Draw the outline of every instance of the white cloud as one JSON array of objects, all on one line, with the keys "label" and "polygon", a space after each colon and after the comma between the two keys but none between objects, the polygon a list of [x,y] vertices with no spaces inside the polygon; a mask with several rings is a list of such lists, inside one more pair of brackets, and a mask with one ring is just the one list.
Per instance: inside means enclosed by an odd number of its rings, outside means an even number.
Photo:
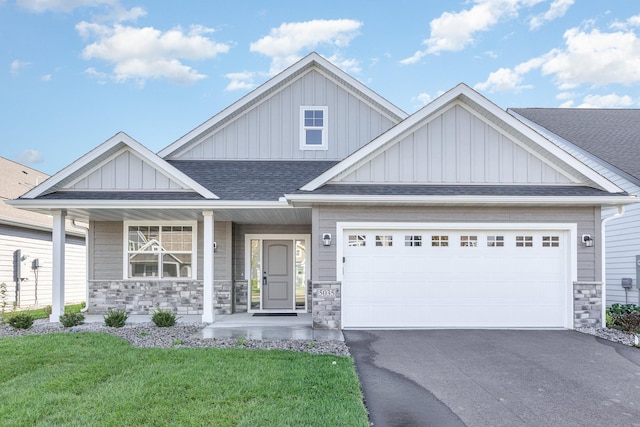
[{"label": "white cloud", "polygon": [[51,74],[47,74],[42,76],[41,77],[41,81],[48,82],[52,80],[52,76]]},{"label": "white cloud", "polygon": [[432,97],[429,94],[425,93],[421,93],[415,97],[414,100],[415,101],[416,101],[422,106],[426,105],[432,101]]},{"label": "white cloud", "polygon": [[640,40],[634,32],[621,32],[603,33],[596,28],[588,32],[582,31],[577,28],[566,30],[564,35],[566,48],[562,50],[552,51],[549,58],[542,66],[542,75],[553,75],[560,89],[570,89],[582,84],[601,86],[614,83],[627,85],[640,82]]},{"label": "white cloud", "polygon": [[543,14],[532,17],[529,23],[530,29],[536,29],[542,26],[547,22],[557,19],[565,15],[568,10],[575,2],[575,0],[556,0],[551,3],[548,11]]},{"label": "white cloud", "polygon": [[401,61],[404,65],[415,63],[428,54],[438,54],[444,51],[460,51],[475,41],[474,37],[478,33],[487,31],[502,20],[516,18],[521,8],[532,6],[544,0],[475,0],[475,4],[470,9],[466,9],[459,12],[445,12],[439,17],[430,21],[430,37],[422,42],[426,49],[417,51],[414,55]]},{"label": "white cloud", "polygon": [[635,15],[622,22],[617,21],[613,23],[610,27],[613,29],[622,30],[627,30],[632,27],[640,27],[640,15]]},{"label": "white cloud", "polygon": [[16,75],[20,74],[21,70],[30,66],[32,64],[31,63],[24,61],[19,60],[15,60],[11,62],[10,66],[10,70],[11,74]]},{"label": "white cloud", "polygon": [[43,161],[44,157],[42,153],[36,150],[32,149],[27,149],[17,154],[16,159],[19,163],[26,164],[39,163]]},{"label": "white cloud", "polygon": [[31,11],[40,13],[49,11],[58,12],[69,12],[77,8],[84,7],[94,7],[104,5],[112,5],[119,2],[116,0],[17,0],[17,5],[20,7]]},{"label": "white cloud", "polygon": [[214,58],[219,54],[228,52],[230,45],[215,42],[204,35],[214,32],[212,29],[201,26],[192,26],[188,32],[178,27],[165,32],[149,27],[141,28],[117,24],[110,26],[82,21],[75,27],[83,38],[96,38],[94,42],[85,47],[82,54],[85,59],[98,59],[113,64],[112,77],[117,81],[121,82],[133,79],[143,83],[148,78],[165,78],[174,82],[191,83],[206,77],[189,66],[182,63],[181,60],[200,60]]},{"label": "white cloud", "polygon": [[559,90],[566,91],[585,85],[592,87],[601,87],[611,84],[630,85],[640,83],[640,39],[633,31],[620,31],[604,33],[597,29],[587,31],[572,27],[564,33],[565,47],[561,49],[555,49],[518,65],[512,69],[503,68],[491,73],[485,82],[478,83],[475,87],[481,90],[508,92],[514,92],[531,86],[522,84],[525,75],[536,69],[544,76],[551,76]]},{"label": "white cloud", "polygon": [[226,91],[243,90],[250,90],[254,89],[257,85],[254,81],[255,77],[260,73],[245,71],[243,72],[229,73],[224,76],[231,81],[229,83],[225,89]]},{"label": "white cloud", "polygon": [[313,20],[304,22],[284,23],[277,28],[273,28],[268,35],[250,44],[250,51],[260,53],[271,58],[270,74],[274,75],[301,58],[300,52],[304,50],[305,54],[319,46],[328,45],[337,48],[342,48],[348,46],[352,39],[357,36],[362,23],[358,21],[347,19],[339,19],[335,20]]},{"label": "white cloud", "polygon": [[621,96],[616,94],[610,94],[606,95],[588,95],[584,97],[582,104],[578,105],[578,108],[619,108],[630,107],[634,104],[633,100],[630,96],[626,95]]}]

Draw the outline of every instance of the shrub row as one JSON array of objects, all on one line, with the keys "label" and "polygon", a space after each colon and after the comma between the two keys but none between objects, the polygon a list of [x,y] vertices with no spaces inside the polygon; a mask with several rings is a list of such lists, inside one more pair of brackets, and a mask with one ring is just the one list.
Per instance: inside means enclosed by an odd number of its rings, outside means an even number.
[{"label": "shrub row", "polygon": [[[124,309],[109,309],[107,313],[104,317],[104,321],[107,326],[118,328],[123,327],[128,319],[128,315]],[[157,308],[152,315],[152,320],[157,327],[169,327],[175,325],[177,318],[175,314],[168,310]],[[17,313],[8,318],[9,325],[17,329],[28,329],[34,324],[34,317],[28,313]],[[83,313],[75,312],[77,313],[66,313],[60,316],[60,323],[65,327],[72,327],[80,325],[84,323],[85,317]]]},{"label": "shrub row", "polygon": [[634,333],[640,333],[640,307],[634,304],[614,304],[607,309],[607,326],[613,328],[619,329],[625,332]]}]

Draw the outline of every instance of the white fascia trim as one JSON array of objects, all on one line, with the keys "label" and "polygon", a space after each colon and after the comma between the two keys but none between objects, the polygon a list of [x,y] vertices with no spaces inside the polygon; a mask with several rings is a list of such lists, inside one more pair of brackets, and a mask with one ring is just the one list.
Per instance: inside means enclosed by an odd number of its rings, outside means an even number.
[{"label": "white fascia trim", "polygon": [[33,199],[47,192],[76,172],[81,170],[95,160],[103,156],[111,156],[110,152],[115,149],[118,151],[117,147],[122,144],[130,149],[134,153],[155,166],[164,173],[174,179],[182,185],[191,188],[207,199],[219,199],[217,196],[195,181],[162,159],[132,138],[124,132],[120,132],[115,135],[77,160],[54,175],[22,196],[23,199]]},{"label": "white fascia trim", "polygon": [[610,205],[626,205],[640,202],[635,196],[590,196],[586,197],[580,196],[549,197],[541,196],[403,196],[399,195],[395,196],[336,195],[331,196],[315,195],[304,195],[294,194],[285,196],[293,206],[305,204],[373,204],[396,205],[410,204],[419,205],[542,205],[546,206],[553,205],[573,205],[577,206]]},{"label": "white fascia trim", "polygon": [[276,202],[270,201],[233,201],[213,202],[209,200],[197,201],[164,201],[160,200],[156,201],[145,201],[133,200],[119,201],[97,200],[65,200],[18,199],[7,201],[8,204],[18,207],[40,209],[53,209],[62,210],[71,208],[102,209],[181,209],[185,210],[192,209],[207,209],[211,210],[220,209],[243,209],[252,208],[265,209],[276,208],[280,209],[285,208],[293,208],[289,203],[281,201]]},{"label": "white fascia trim", "polygon": [[400,137],[404,133],[409,131],[422,120],[463,96],[482,107],[490,114],[516,129],[528,138],[534,141],[553,155],[590,179],[606,191],[614,193],[623,191],[614,184],[575,158],[507,112],[503,110],[483,96],[466,85],[461,83],[400,123],[375,139],[336,165],[314,179],[302,187],[302,191],[313,191],[330,181],[376,152],[389,142]]},{"label": "white fascia trim", "polygon": [[179,149],[180,147],[189,142],[208,129],[243,107],[248,104],[259,98],[272,89],[280,84],[291,76],[314,62],[320,67],[336,75],[370,98],[377,102],[402,119],[406,118],[408,114],[379,95],[325,59],[317,53],[313,52],[261,85],[257,88],[189,132],[165,148],[158,152],[158,156],[164,158]]}]

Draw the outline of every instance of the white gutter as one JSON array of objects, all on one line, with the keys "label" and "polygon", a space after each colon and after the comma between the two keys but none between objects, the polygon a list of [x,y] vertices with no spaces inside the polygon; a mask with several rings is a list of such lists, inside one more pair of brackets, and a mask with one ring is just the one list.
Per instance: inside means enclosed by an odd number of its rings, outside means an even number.
[{"label": "white gutter", "polygon": [[72,219],[71,222],[72,226],[78,229],[83,230],[85,241],[85,307],[80,311],[83,313],[87,311],[89,306],[89,252],[89,244],[88,240],[89,228],[85,226],[78,225],[75,219]]},{"label": "white gutter", "polygon": [[601,259],[602,281],[602,306],[601,315],[602,327],[606,327],[606,246],[605,248],[606,240],[606,235],[605,231],[606,225],[609,221],[620,218],[624,213],[624,206],[621,205],[617,206],[618,212],[611,216],[601,219]]},{"label": "white gutter", "polygon": [[371,195],[320,195],[286,194],[285,198],[294,206],[302,206],[314,204],[356,204],[363,203],[384,205],[388,204],[397,205],[409,204],[416,205],[535,205],[549,206],[547,205],[600,206],[617,206],[638,203],[640,200],[634,196],[567,196],[563,197],[545,196],[475,196],[471,195],[449,196],[435,195],[421,196],[389,195],[385,196]]}]

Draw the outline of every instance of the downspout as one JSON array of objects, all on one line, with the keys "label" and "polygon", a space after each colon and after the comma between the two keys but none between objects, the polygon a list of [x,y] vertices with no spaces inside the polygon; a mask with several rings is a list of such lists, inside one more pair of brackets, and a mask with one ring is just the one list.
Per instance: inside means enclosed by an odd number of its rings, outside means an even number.
[{"label": "downspout", "polygon": [[609,221],[620,218],[625,212],[624,206],[620,205],[621,206],[617,206],[618,212],[610,217],[602,218],[601,223],[601,260],[602,282],[602,306],[601,317],[602,327],[606,327],[606,246],[605,231],[606,225]]},{"label": "downspout", "polygon": [[87,311],[89,306],[89,244],[88,240],[89,228],[85,226],[77,224],[75,219],[72,219],[71,222],[72,226],[77,229],[83,230],[84,234],[85,242],[85,300],[85,307],[81,309],[82,314]]}]

